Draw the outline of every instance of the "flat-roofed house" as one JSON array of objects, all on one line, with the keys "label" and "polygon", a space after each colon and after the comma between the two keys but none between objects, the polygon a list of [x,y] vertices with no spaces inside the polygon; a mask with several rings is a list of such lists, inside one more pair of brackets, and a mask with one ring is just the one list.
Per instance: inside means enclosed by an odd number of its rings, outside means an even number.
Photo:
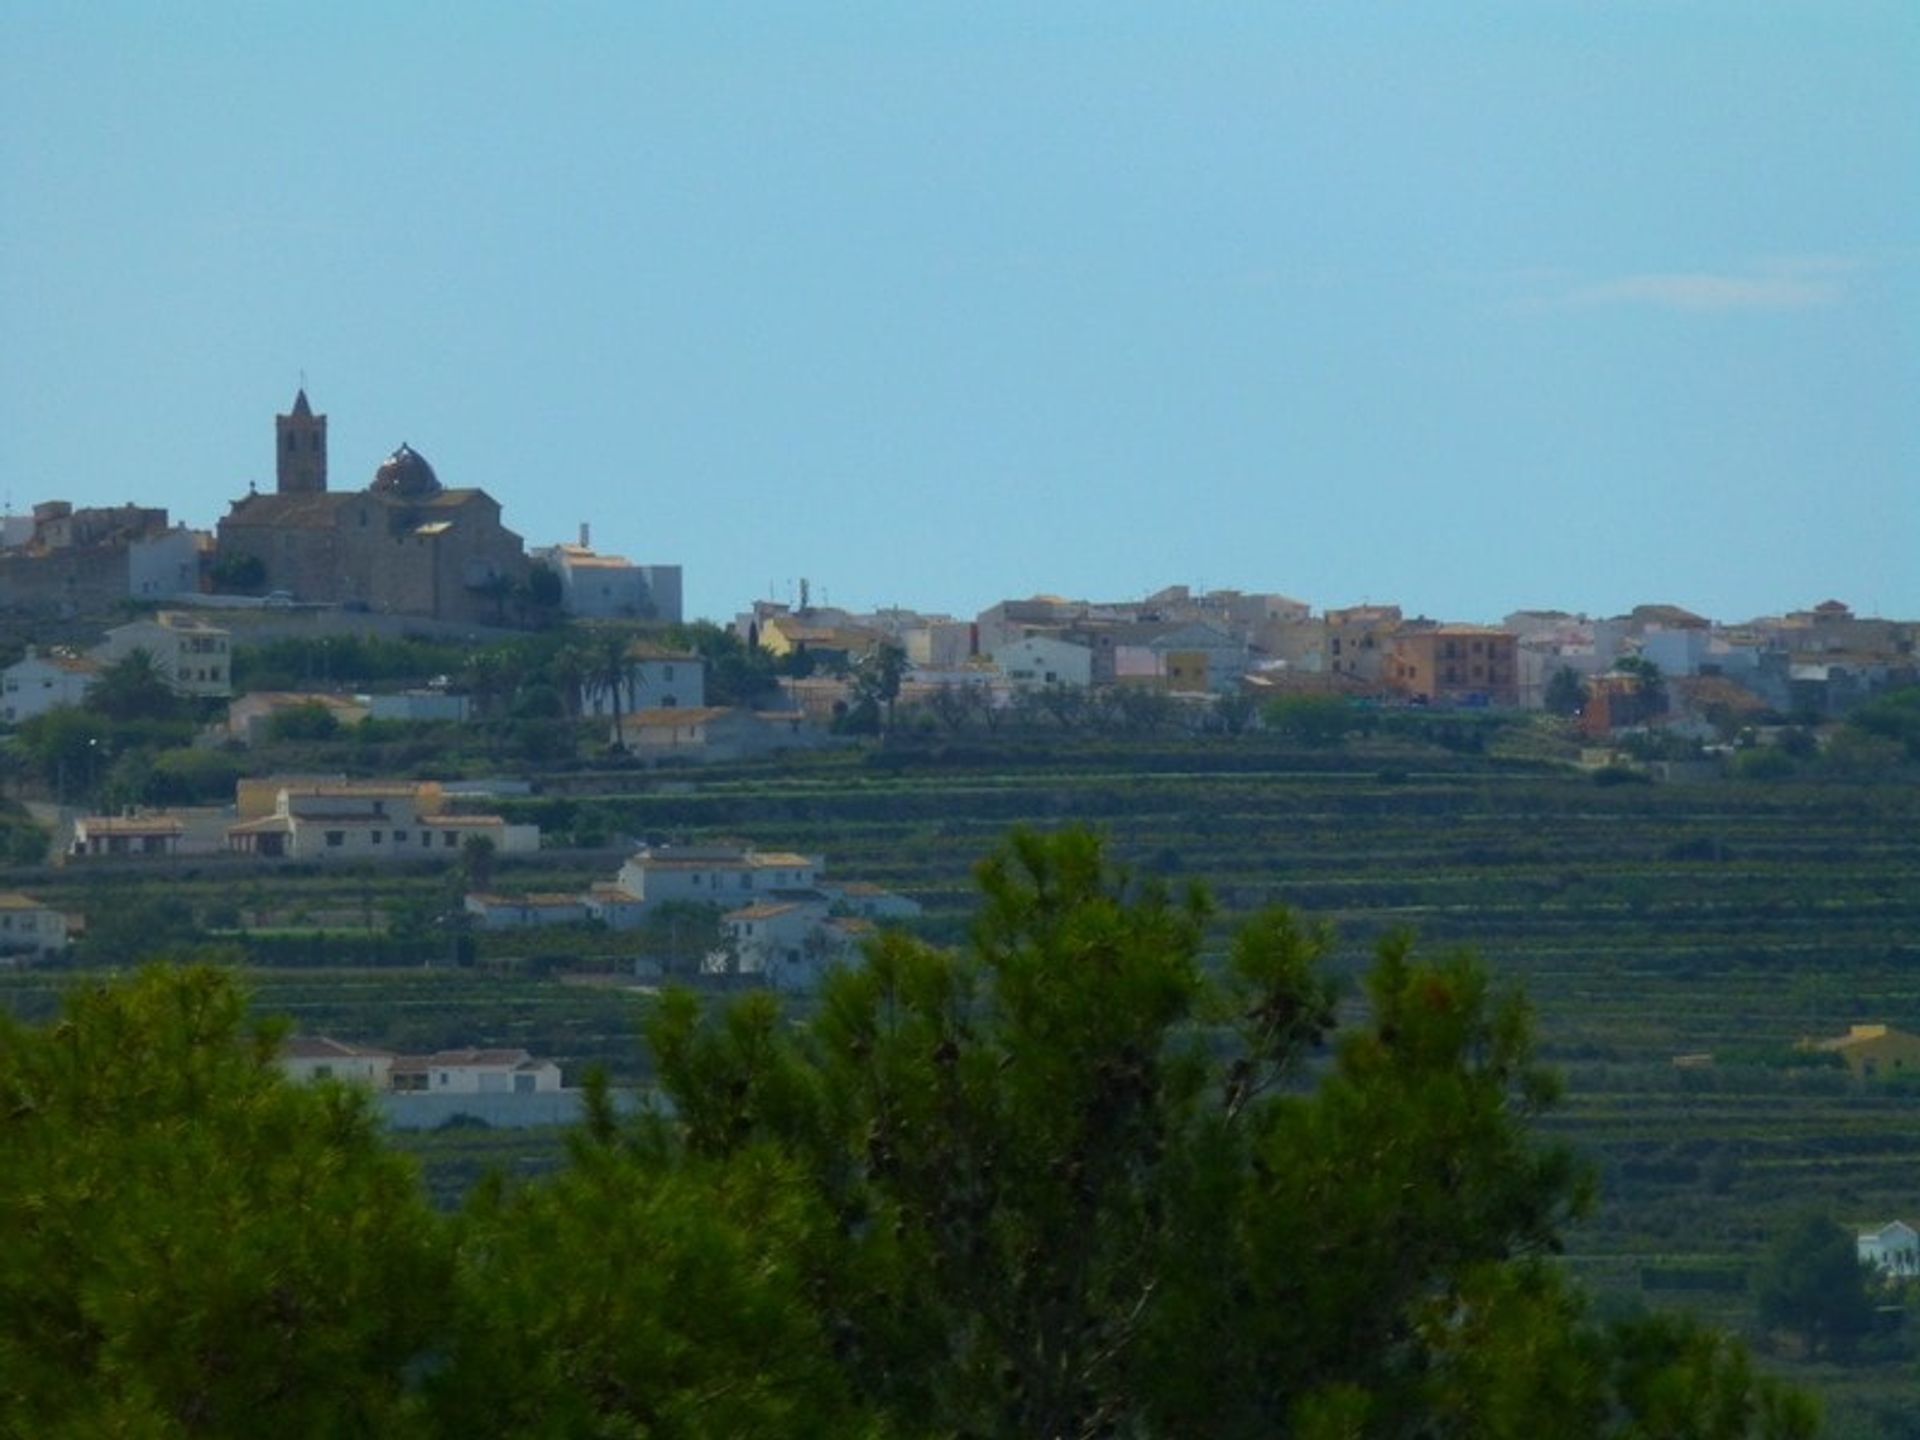
[{"label": "flat-roofed house", "polygon": [[616,880],[621,889],[647,905],[673,900],[704,904],[738,905],[742,900],[776,889],[812,889],[822,860],[793,852],[769,852],[722,846],[642,848],[623,865]]},{"label": "flat-roofed house", "polygon": [[395,1057],[390,1051],[340,1041],[324,1036],[292,1036],[283,1044],[279,1061],[282,1071],[295,1081],[306,1082],[322,1079],[333,1079],[364,1085],[376,1090],[388,1090]]},{"label": "flat-roofed house", "polygon": [[1802,1048],[1837,1054],[1857,1077],[1865,1079],[1884,1078],[1897,1074],[1920,1073],[1920,1037],[1883,1023],[1852,1024],[1847,1034],[1837,1037],[1801,1042]]},{"label": "flat-roofed house", "polygon": [[534,893],[507,895],[485,892],[470,892],[464,898],[464,909],[483,930],[504,930],[581,923],[593,918],[587,897],[577,894],[555,893]]},{"label": "flat-roofed house", "polygon": [[1920,1275],[1920,1233],[1904,1222],[1896,1219],[1877,1229],[1857,1233],[1857,1254],[1859,1262],[1888,1276],[1909,1277]]},{"label": "flat-roofed house", "polygon": [[80,705],[104,668],[97,660],[56,651],[40,652],[30,645],[22,659],[0,671],[0,721],[16,725],[59,707],[72,707]]},{"label": "flat-roofed house", "polygon": [[194,697],[223,698],[232,694],[230,662],[231,632],[187,611],[164,611],[108,630],[104,642],[94,651],[94,658],[110,665],[140,650],[148,654],[161,677],[179,694]]},{"label": "flat-roofed house", "polygon": [[436,1094],[529,1094],[554,1092],[561,1089],[561,1070],[553,1061],[535,1059],[524,1049],[467,1049],[442,1051],[423,1057],[409,1057],[408,1071],[423,1073],[425,1082],[415,1087]]},{"label": "flat-roofed house", "polygon": [[126,816],[84,816],[74,821],[74,835],[68,852],[75,857],[163,857],[178,854],[186,826],[179,818],[163,813]]},{"label": "flat-roofed house", "polygon": [[0,962],[25,957],[43,957],[65,949],[69,939],[69,922],[66,914],[27,895],[16,892],[0,893]]}]

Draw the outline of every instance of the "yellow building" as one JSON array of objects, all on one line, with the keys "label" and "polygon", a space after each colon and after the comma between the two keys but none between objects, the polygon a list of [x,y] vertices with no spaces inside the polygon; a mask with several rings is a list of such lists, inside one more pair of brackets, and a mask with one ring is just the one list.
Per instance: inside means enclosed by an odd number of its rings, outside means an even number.
[{"label": "yellow building", "polygon": [[1898,1074],[1920,1073],[1920,1037],[1883,1024],[1853,1024],[1845,1036],[1827,1039],[1802,1041],[1802,1048],[1837,1053],[1856,1077],[1864,1079],[1883,1078]]},{"label": "yellow building", "polygon": [[1393,688],[1414,699],[1433,704],[1517,706],[1517,638],[1510,633],[1489,627],[1447,625],[1427,629],[1402,631],[1390,639],[1383,676]]}]

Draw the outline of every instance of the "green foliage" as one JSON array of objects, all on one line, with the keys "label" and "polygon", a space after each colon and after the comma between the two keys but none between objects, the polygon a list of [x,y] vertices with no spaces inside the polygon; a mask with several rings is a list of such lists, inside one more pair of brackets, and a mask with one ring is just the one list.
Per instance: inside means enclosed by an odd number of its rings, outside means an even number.
[{"label": "green foliage", "polygon": [[[87,1093],[85,1122],[43,1126],[26,1182],[0,1167],[0,1258],[1,1294],[159,1317],[133,1369],[102,1370],[86,1346],[35,1337],[18,1307],[0,1319],[0,1343],[59,1350],[0,1352],[0,1428],[32,1433],[887,1435],[1802,1437],[1812,1430],[1805,1402],[1753,1375],[1739,1347],[1688,1323],[1595,1319],[1552,1257],[1590,1187],[1567,1151],[1531,1137],[1558,1084],[1537,1060],[1528,1013],[1463,952],[1422,955],[1400,934],[1379,944],[1361,1005],[1342,1005],[1325,973],[1333,937],[1283,910],[1258,911],[1214,958],[1209,897],[1122,874],[1086,832],[1018,836],[979,870],[983,891],[966,945],[954,951],[888,934],[798,1022],[765,994],[707,1013],[684,993],[663,997],[648,1028],[669,1106],[621,1124],[598,1088],[562,1174],[481,1191],[458,1223],[421,1219],[418,1192],[363,1135],[364,1109],[337,1090],[312,1091],[291,1141],[275,1132],[286,1086],[228,1083],[233,1054],[263,1071],[267,1042],[172,1046],[139,1094]],[[87,1045],[132,1056],[169,1033],[198,971],[143,978],[134,1017]],[[60,1028],[0,1032],[0,1138],[17,1134],[13,1056],[73,1044],[78,1013]],[[71,1164],[107,1201],[34,1210],[50,1161],[69,1131],[93,1147]],[[301,979],[301,1014],[339,1013],[338,985]],[[443,1005],[413,1002],[385,1021],[448,1030]],[[291,1313],[250,1306],[265,1272]],[[141,1258],[175,1234],[184,1271]],[[185,1136],[195,1184],[164,1164]],[[478,1142],[451,1133],[417,1142],[445,1154]],[[260,1139],[249,1168],[230,1158],[248,1136]]]},{"label": "green foliage", "polygon": [[1763,747],[1739,751],[1732,760],[1732,772],[1739,779],[1755,781],[1770,781],[1790,778],[1796,774],[1799,767],[1786,751],[1777,747]]},{"label": "green foliage", "polygon": [[420,1198],[410,1165],[383,1150],[364,1098],[335,1087],[300,1089],[283,1082],[273,1061],[276,1033],[246,1034],[243,998],[220,972],[150,970],[128,984],[73,992],[60,1025],[30,1030],[0,1016],[0,1277],[0,1428],[13,1435],[235,1436],[404,1433],[406,1373],[434,1329],[447,1275],[446,1248]]},{"label": "green foliage", "polygon": [[233,757],[220,751],[201,749],[177,749],[163,751],[153,757],[139,802],[158,806],[231,802],[242,769]]},{"label": "green foliage", "polygon": [[1846,719],[1844,729],[1861,735],[1896,742],[1902,747],[1907,760],[1920,760],[1920,686],[1909,686],[1875,698],[1856,708]]},{"label": "green foliage", "polygon": [[1873,1328],[1873,1306],[1867,1292],[1865,1268],[1859,1262],[1855,1236],[1825,1213],[1810,1210],[1795,1219],[1775,1237],[1752,1280],[1760,1318],[1765,1326],[1798,1334],[1809,1356],[1846,1355]]},{"label": "green foliage", "polygon": [[412,638],[392,639],[374,635],[335,635],[315,638],[289,637],[258,646],[236,646],[233,655],[233,679],[236,692],[302,689],[318,684],[376,684],[386,682],[422,683],[433,676],[459,673],[472,652],[462,645]]},{"label": "green foliage", "polygon": [[1563,665],[1556,670],[1546,687],[1543,698],[1544,707],[1549,713],[1565,717],[1577,716],[1584,709],[1586,698],[1585,687],[1578,674],[1570,667]]},{"label": "green foliage", "polygon": [[91,888],[83,900],[87,929],[78,949],[82,962],[91,965],[113,965],[140,961],[160,952],[192,942],[200,936],[190,904],[177,894],[138,891],[130,893],[119,886],[102,885]]},{"label": "green foliage", "polygon": [[229,553],[218,556],[211,568],[210,577],[217,592],[232,594],[246,594],[258,591],[266,583],[266,570],[263,562],[258,556]]},{"label": "green foliage", "polygon": [[865,1431],[818,1313],[808,1302],[809,1262],[824,1246],[827,1220],[779,1157],[765,1149],[672,1171],[583,1137],[568,1171],[548,1184],[507,1197],[484,1189],[465,1222],[456,1324],[447,1370],[431,1384],[433,1408],[443,1434],[579,1436],[847,1436]]},{"label": "green foliage", "polygon": [[321,703],[311,702],[279,708],[269,717],[266,730],[269,743],[291,743],[325,741],[334,738],[340,731],[340,723],[333,709]]},{"label": "green foliage", "polygon": [[81,707],[119,726],[135,722],[180,721],[191,717],[191,704],[172,690],[149,654],[143,650],[136,650],[105,668],[87,692]]},{"label": "green foliage", "polygon": [[1678,1419],[1664,1434],[1800,1434],[1798,1409],[1721,1357],[1737,1354],[1688,1330],[1626,1342],[1592,1323],[1540,1258],[1588,1197],[1583,1175],[1564,1151],[1531,1142],[1525,1123],[1555,1097],[1555,1080],[1535,1063],[1525,1007],[1495,996],[1464,954],[1423,962],[1403,936],[1384,942],[1369,980],[1370,1021],[1339,1038],[1332,1068],[1308,1088],[1305,1063],[1334,1025],[1333,992],[1317,971],[1329,938],[1274,910],[1243,929],[1217,982],[1198,962],[1208,902],[1118,875],[1085,832],[1021,836],[981,868],[984,897],[968,949],[955,954],[894,934],[873,947],[866,968],[831,979],[817,1018],[796,1033],[767,998],[745,1000],[708,1022],[684,995],[661,1006],[649,1030],[675,1122],[629,1141],[689,1173],[777,1149],[831,1216],[817,1294],[849,1375],[873,1407],[944,1434],[1092,1434],[1612,1434],[1659,1410],[1676,1374],[1712,1378],[1733,1404],[1780,1408],[1779,1424],[1725,1430]]},{"label": "green foliage", "polygon": [[671,643],[684,645],[702,656],[706,663],[705,693],[709,704],[721,706],[756,706],[778,692],[773,658],[757,646],[750,646],[731,630],[705,622],[696,622],[669,632]]},{"label": "green foliage", "polygon": [[18,741],[25,756],[49,788],[63,801],[87,790],[98,780],[103,761],[103,749],[112,737],[109,722],[91,711],[62,705],[26,720],[19,728]]},{"label": "green foliage", "polygon": [[1269,730],[1293,742],[1314,747],[1331,747],[1339,744],[1354,727],[1356,718],[1355,706],[1343,697],[1301,695],[1280,698],[1268,702],[1262,712],[1263,721]]}]

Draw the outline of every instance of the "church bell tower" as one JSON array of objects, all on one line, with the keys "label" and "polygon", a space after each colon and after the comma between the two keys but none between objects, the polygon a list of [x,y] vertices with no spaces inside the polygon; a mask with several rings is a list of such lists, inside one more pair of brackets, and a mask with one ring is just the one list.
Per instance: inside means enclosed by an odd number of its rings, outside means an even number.
[{"label": "church bell tower", "polygon": [[290,414],[276,416],[277,493],[323,493],[327,490],[326,416],[314,414],[303,387],[298,392]]}]

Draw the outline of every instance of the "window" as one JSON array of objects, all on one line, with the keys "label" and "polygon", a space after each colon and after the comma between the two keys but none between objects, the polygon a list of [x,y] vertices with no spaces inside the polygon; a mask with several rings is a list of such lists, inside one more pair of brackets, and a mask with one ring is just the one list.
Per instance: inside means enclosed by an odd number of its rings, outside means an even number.
[{"label": "window", "polygon": [[383,838],[382,831],[375,829],[370,832],[370,837],[371,843],[377,845],[381,843]]},{"label": "window", "polygon": [[330,848],[338,848],[344,845],[344,831],[332,830],[325,833],[325,844]]},{"label": "window", "polygon": [[423,829],[419,834],[420,843],[423,847],[431,845],[431,833]]},{"label": "window", "polygon": [[443,833],[443,848],[452,848],[456,845],[458,837],[453,831],[448,831]]},{"label": "window", "polygon": [[396,829],[392,833],[393,842],[396,844],[404,843],[406,831]]}]

